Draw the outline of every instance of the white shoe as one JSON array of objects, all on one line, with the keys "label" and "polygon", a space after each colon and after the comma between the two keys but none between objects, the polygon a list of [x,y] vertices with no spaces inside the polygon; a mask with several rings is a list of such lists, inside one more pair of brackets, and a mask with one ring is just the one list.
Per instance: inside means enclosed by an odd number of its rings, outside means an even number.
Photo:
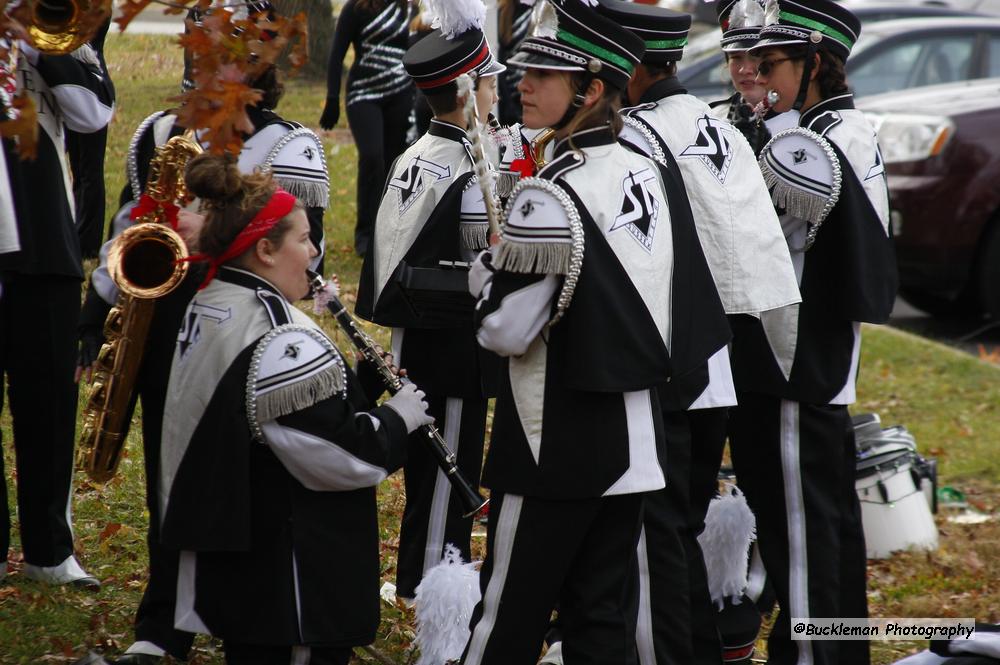
[{"label": "white shoe", "polygon": [[56,566],[44,567],[26,563],[22,570],[22,574],[29,579],[40,581],[54,585],[62,585],[66,584],[97,591],[101,586],[99,580],[86,572],[82,568],[73,555]]},{"label": "white shoe", "polygon": [[557,641],[550,645],[543,658],[539,661],[539,665],[563,665],[563,660],[561,646],[561,641]]}]

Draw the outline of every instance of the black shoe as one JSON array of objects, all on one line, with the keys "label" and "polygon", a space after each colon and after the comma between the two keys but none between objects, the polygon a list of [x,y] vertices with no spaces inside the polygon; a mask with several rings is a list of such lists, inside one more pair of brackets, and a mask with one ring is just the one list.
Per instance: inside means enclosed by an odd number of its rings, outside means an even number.
[{"label": "black shoe", "polygon": [[163,657],[148,654],[134,653],[132,654],[124,654],[117,659],[110,662],[119,665],[158,665],[164,661]]}]

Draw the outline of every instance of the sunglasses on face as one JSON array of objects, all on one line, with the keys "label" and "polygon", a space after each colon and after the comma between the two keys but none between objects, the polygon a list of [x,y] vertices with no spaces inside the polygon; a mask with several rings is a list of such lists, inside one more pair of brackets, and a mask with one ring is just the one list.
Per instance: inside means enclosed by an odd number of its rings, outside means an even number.
[{"label": "sunglasses on face", "polygon": [[801,59],[801,57],[783,57],[785,58],[780,58],[768,60],[762,60],[758,63],[757,68],[758,74],[766,77],[770,75],[776,65],[786,61],[792,61]]}]

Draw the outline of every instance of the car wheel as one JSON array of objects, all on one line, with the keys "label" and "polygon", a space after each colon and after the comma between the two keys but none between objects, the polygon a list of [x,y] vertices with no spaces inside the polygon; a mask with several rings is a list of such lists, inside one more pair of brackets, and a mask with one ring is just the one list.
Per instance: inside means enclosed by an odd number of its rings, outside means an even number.
[{"label": "car wheel", "polygon": [[995,320],[1000,320],[1000,219],[995,219],[990,229],[987,230],[979,262],[979,287],[980,299],[983,310]]},{"label": "car wheel", "polygon": [[945,297],[906,287],[900,287],[899,295],[908,303],[934,317],[945,318],[955,318],[976,315],[980,308],[974,298],[967,297],[967,290],[953,300]]}]

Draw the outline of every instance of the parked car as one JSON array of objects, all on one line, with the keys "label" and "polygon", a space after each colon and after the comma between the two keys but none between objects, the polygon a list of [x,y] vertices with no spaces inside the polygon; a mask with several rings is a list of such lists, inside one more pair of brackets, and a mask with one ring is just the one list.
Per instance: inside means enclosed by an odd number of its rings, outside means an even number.
[{"label": "parked car", "polygon": [[[864,23],[861,36],[847,62],[848,79],[857,97],[913,87],[996,76],[1000,76],[1000,18],[952,17],[911,18]],[[690,93],[707,101],[728,97],[733,91],[722,53],[716,49],[704,51],[689,62],[682,60],[677,76]],[[708,35],[698,38],[698,44],[708,45]],[[870,9],[882,12],[874,4]],[[922,6],[908,9],[929,9]]]},{"label": "parked car", "polygon": [[[918,16],[969,14],[979,14],[1000,16],[1000,0],[843,0],[842,4],[858,15],[869,13],[867,20],[871,21]],[[657,0],[637,0],[660,5],[673,10],[691,14],[695,23],[715,24],[717,20],[716,7],[716,0]]]},{"label": "parked car", "polygon": [[986,313],[1000,320],[1000,131],[1000,77],[899,91],[858,99],[858,106],[868,114],[878,132],[890,190],[891,219],[897,251],[902,297],[930,314]]}]

